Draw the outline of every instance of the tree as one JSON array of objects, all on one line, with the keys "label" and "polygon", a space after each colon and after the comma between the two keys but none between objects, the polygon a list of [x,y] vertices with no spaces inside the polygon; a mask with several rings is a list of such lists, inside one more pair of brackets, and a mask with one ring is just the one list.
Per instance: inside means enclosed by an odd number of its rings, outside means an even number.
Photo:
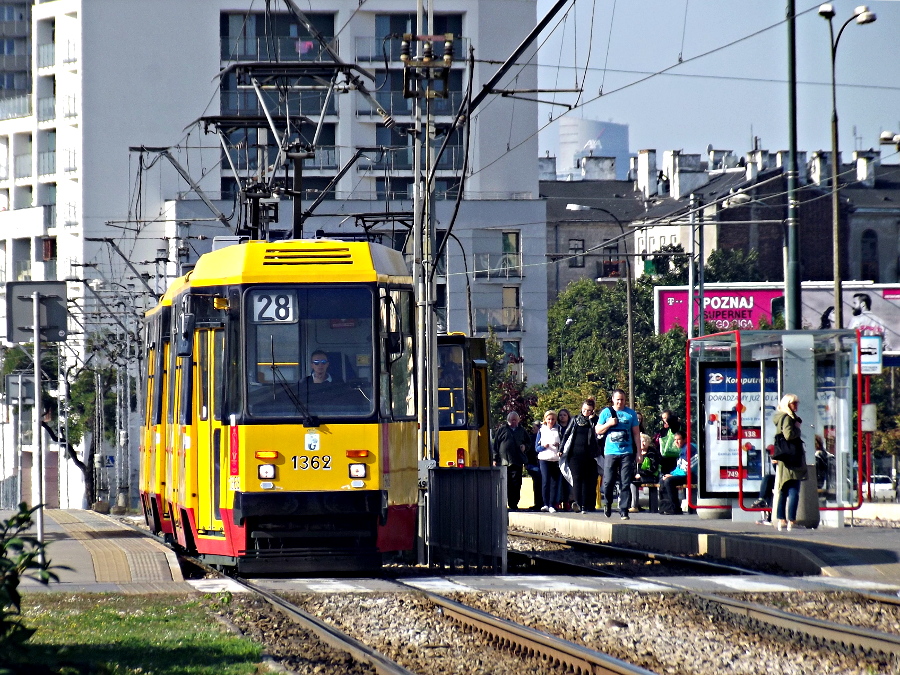
[{"label": "tree", "polygon": [[526,428],[530,428],[533,415],[531,409],[537,404],[537,393],[527,387],[527,380],[520,381],[516,373],[507,367],[507,359],[501,344],[493,330],[490,330],[487,342],[487,358],[489,366],[488,383],[490,402],[491,428],[495,428],[505,420],[508,413],[512,411],[517,412]]},{"label": "tree", "polygon": [[653,263],[655,281],[656,285],[674,286],[687,284],[690,258],[685,252],[681,244],[669,244],[663,246],[652,254],[651,258]]},{"label": "tree", "polygon": [[764,281],[759,266],[758,251],[754,249],[747,253],[740,249],[715,249],[709,256],[705,265],[704,273],[706,282],[720,282],[725,283],[732,282],[751,282]]},{"label": "tree", "polygon": [[[547,384],[541,388],[538,400],[541,407],[555,409],[561,406],[577,410],[583,399],[593,395],[599,406],[606,404],[610,390],[617,388],[628,389],[628,358],[626,346],[627,322],[627,297],[625,280],[620,280],[612,286],[598,284],[592,280],[584,279],[570,284],[548,312],[548,337],[552,353],[560,346],[565,355],[564,368],[557,368]],[[634,336],[635,386],[637,396],[631,402],[632,407],[643,411],[646,416],[653,416],[667,408],[682,410],[684,405],[684,361],[686,334],[678,328],[661,335],[655,335],[653,315],[653,280],[645,276],[633,283],[632,295]]]}]

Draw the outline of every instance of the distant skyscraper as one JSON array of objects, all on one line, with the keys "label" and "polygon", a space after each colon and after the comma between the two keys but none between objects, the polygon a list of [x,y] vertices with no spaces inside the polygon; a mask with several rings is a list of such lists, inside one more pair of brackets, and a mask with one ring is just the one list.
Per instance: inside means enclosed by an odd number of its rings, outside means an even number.
[{"label": "distant skyscraper", "polygon": [[569,173],[575,177],[580,176],[579,161],[584,156],[616,157],[616,179],[626,180],[629,167],[629,154],[628,125],[569,117],[564,117],[559,120],[559,144],[558,173],[563,180]]}]

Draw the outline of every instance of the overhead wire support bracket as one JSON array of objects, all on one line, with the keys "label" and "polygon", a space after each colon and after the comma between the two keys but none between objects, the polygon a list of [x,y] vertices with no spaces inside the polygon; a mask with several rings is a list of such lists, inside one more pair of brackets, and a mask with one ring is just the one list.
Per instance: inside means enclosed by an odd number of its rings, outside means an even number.
[{"label": "overhead wire support bracket", "polygon": [[128,150],[132,152],[141,152],[156,153],[168,160],[179,174],[188,184],[191,188],[212,212],[218,220],[230,230],[232,226],[229,220],[211,201],[200,186],[193,179],[183,166],[177,161],[171,153],[169,147],[132,146]]}]

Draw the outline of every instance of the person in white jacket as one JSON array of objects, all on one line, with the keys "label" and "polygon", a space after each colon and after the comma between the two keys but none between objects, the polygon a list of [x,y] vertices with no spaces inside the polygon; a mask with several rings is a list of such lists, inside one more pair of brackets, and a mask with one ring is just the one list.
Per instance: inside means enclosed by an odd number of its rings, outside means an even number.
[{"label": "person in white jacket", "polygon": [[555,411],[549,410],[544,413],[543,422],[538,437],[538,457],[540,468],[543,499],[544,506],[540,510],[552,513],[556,513],[556,497],[558,492],[560,477],[559,463],[561,435],[561,429],[557,423],[557,415]]}]

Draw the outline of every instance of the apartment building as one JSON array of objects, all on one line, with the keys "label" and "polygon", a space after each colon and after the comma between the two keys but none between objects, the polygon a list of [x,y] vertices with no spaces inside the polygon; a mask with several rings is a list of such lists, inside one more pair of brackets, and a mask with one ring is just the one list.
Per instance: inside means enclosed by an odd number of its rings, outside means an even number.
[{"label": "apartment building", "polygon": [[[324,58],[317,42],[282,4],[229,0],[43,0],[32,3],[0,3],[0,52],[9,33],[13,59],[0,58],[0,87],[10,82],[12,96],[0,99],[0,275],[5,280],[66,280],[72,320],[66,359],[84,359],[87,339],[98,326],[136,325],[140,313],[167,284],[211,246],[211,236],[227,232],[159,150],[165,147],[223,213],[232,214],[238,176],[259,176],[274,153],[266,133],[248,128],[227,133],[227,157],[215,135],[204,134],[198,118],[263,114],[257,95],[221,71],[234,63],[270,61],[313,63]],[[536,104],[525,100],[489,98],[473,118],[465,193],[438,282],[444,328],[450,331],[495,331],[533,384],[546,379],[546,335],[545,206],[538,197]],[[381,151],[365,153],[337,184],[309,222],[310,229],[336,233],[360,233],[354,214],[410,213],[412,103],[403,97],[397,34],[414,31],[415,5],[405,0],[327,0],[308,12],[311,22],[344,60],[374,73],[369,84],[379,105],[389,112],[396,124],[388,125],[363,96],[351,90],[328,97],[318,89],[264,94],[272,113],[283,106],[316,120],[325,111],[314,157],[303,162],[303,190],[310,199],[318,196],[359,147],[382,147]],[[430,105],[439,143],[461,101],[467,80],[465,59],[470,45],[475,49],[474,81],[476,93],[497,67],[488,62],[505,59],[536,23],[536,0],[464,0],[436,9],[433,32],[459,35],[444,97]],[[456,130],[437,168],[435,218],[437,230],[448,230],[463,163],[463,136]],[[518,66],[499,86],[531,90],[537,85],[536,66]],[[119,464],[136,454],[135,419],[131,418],[125,448],[103,448]],[[406,226],[387,220],[373,229],[388,243],[400,246]],[[275,227],[290,228],[291,204],[283,200]],[[77,487],[79,476],[60,463],[60,483]],[[16,444],[8,423],[2,433],[4,449]],[[10,475],[8,451],[2,461],[4,477]],[[21,59],[28,66],[21,72],[11,70]]]}]

